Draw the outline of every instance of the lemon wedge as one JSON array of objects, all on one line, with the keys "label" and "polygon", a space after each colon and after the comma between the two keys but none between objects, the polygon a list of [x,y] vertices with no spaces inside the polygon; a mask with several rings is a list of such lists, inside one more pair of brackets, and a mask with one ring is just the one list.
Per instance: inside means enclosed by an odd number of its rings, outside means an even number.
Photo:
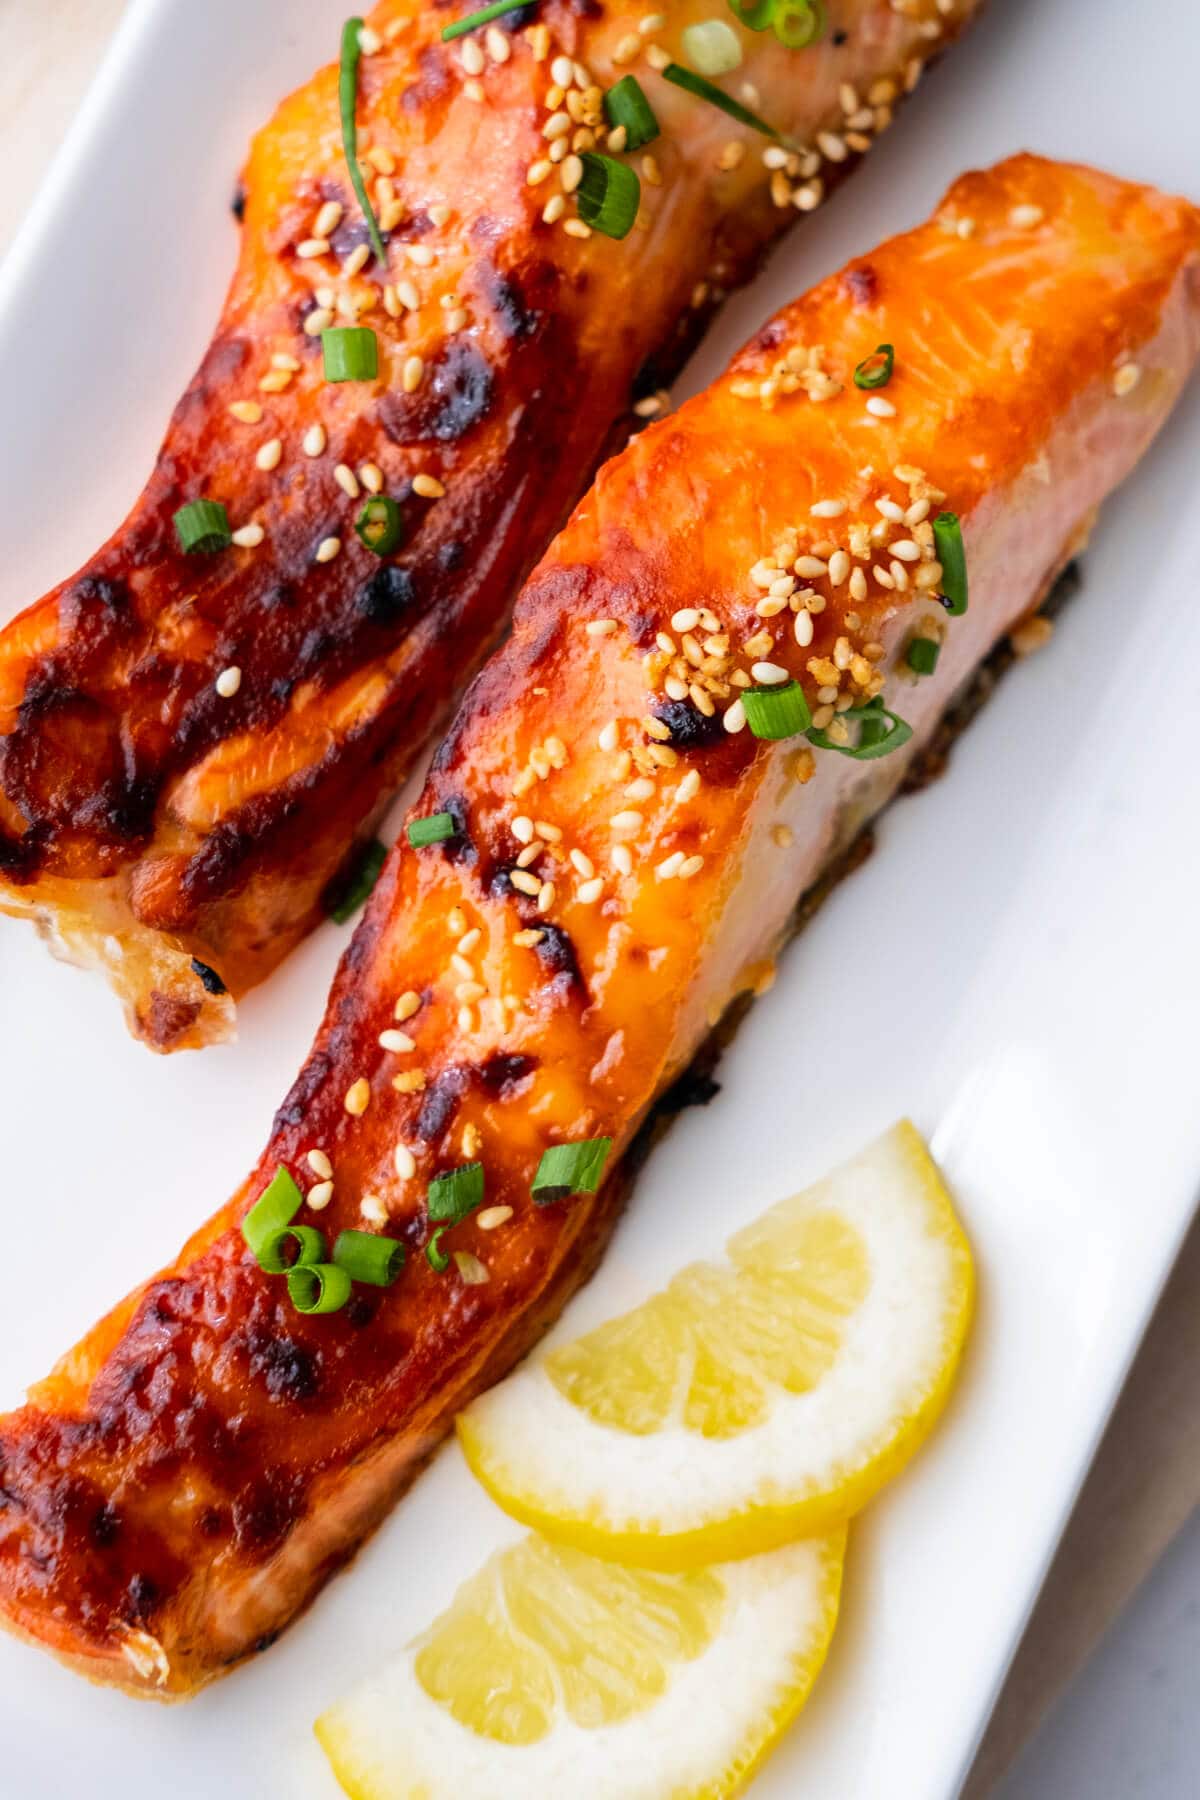
[{"label": "lemon wedge", "polygon": [[496,1556],[462,1586],[447,1611],[402,1654],[316,1722],[316,1733],[345,1792],[355,1800],[498,1800],[499,1796],[570,1796],[570,1800],[720,1800],[739,1793],[800,1709],[821,1669],[837,1617],[845,1539],[841,1527],[828,1535],[738,1563],[666,1573],[626,1569],[532,1534]]},{"label": "lemon wedge", "polygon": [[637,1310],[541,1354],[469,1407],[458,1421],[462,1447],[476,1476],[506,1511],[557,1540],[629,1565],[676,1570],[761,1553],[800,1536],[818,1533],[857,1512],[921,1445],[944,1405],[958,1365],[973,1305],[974,1281],[970,1250],[937,1170],[915,1128],[903,1121],[838,1171],[774,1208],[728,1240],[725,1262],[692,1264]]}]

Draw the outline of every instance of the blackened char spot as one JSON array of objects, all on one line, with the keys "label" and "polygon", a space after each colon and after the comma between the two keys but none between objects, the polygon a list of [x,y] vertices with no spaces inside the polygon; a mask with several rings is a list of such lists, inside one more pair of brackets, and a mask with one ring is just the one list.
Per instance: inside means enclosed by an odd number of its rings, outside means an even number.
[{"label": "blackened char spot", "polygon": [[261,1379],[273,1399],[297,1402],[313,1398],[320,1385],[319,1356],[290,1338],[256,1334],[251,1341],[250,1370],[252,1375]]},{"label": "blackened char spot", "polygon": [[223,995],[228,991],[222,979],[216,971],[198,958],[191,958],[191,966],[208,994],[216,996]]},{"label": "blackened char spot", "polygon": [[459,1102],[470,1084],[470,1070],[460,1065],[452,1065],[439,1073],[426,1091],[416,1122],[416,1134],[425,1142],[430,1142],[440,1137],[452,1120]]},{"label": "blackened char spot", "polygon": [[876,270],[868,263],[853,266],[845,272],[843,283],[852,301],[857,305],[868,306],[876,303],[879,297],[879,280]]},{"label": "blackened char spot", "polygon": [[669,1116],[691,1107],[705,1107],[721,1090],[721,1085],[707,1068],[701,1066],[702,1060],[686,1071],[666,1092],[658,1103],[656,1109],[665,1115]]},{"label": "blackened char spot", "polygon": [[670,741],[673,746],[687,750],[705,748],[723,740],[725,734],[720,717],[705,715],[687,701],[664,700],[653,705],[654,716],[667,725],[671,733]]},{"label": "blackened char spot", "polygon": [[231,211],[236,220],[240,223],[244,220],[247,200],[247,191],[244,185],[239,183],[235,189],[231,202]]},{"label": "blackened char spot", "polygon": [[466,554],[466,546],[461,540],[451,539],[441,544],[437,551],[437,563],[444,572],[452,572],[462,565]]},{"label": "blackened char spot", "polygon": [[153,1612],[159,1596],[156,1584],[146,1575],[138,1573],[131,1577],[126,1591],[125,1602],[122,1611],[127,1619],[139,1621],[149,1618]]},{"label": "blackened char spot", "polygon": [[378,624],[394,624],[412,605],[416,594],[411,571],[393,563],[379,568],[360,588],[356,596],[356,607],[365,617]]},{"label": "blackened char spot", "polygon": [[502,274],[489,263],[484,263],[481,272],[481,279],[494,315],[507,337],[518,339],[533,336],[541,323],[543,315],[528,305],[521,288],[513,279]]},{"label": "blackened char spot", "polygon": [[283,1537],[293,1520],[301,1498],[293,1486],[285,1484],[276,1479],[265,1479],[247,1493],[239,1494],[232,1507],[234,1530],[237,1543],[260,1553]]},{"label": "blackened char spot", "polygon": [[836,47],[842,47],[848,40],[848,32],[843,29],[837,29],[832,35],[831,42]]},{"label": "blackened char spot", "polygon": [[109,1503],[105,1503],[96,1512],[90,1521],[88,1534],[94,1544],[100,1548],[107,1548],[115,1541],[120,1528],[120,1517],[116,1509]]},{"label": "blackened char spot", "polygon": [[316,1097],[327,1080],[330,1072],[330,1058],[326,1052],[318,1052],[310,1057],[275,1116],[274,1130],[297,1126],[304,1121]]},{"label": "blackened char spot", "polygon": [[438,809],[448,813],[454,822],[454,835],[440,841],[438,847],[444,856],[453,863],[472,866],[478,861],[478,853],[469,833],[469,814],[466,799],[461,795],[453,794],[441,797]]},{"label": "blackened char spot", "polygon": [[497,1053],[479,1067],[479,1076],[484,1086],[491,1093],[507,1097],[515,1088],[534,1073],[538,1065],[536,1058],[518,1053]]},{"label": "blackened char spot", "polygon": [[436,367],[429,385],[429,392],[435,404],[424,423],[424,434],[440,441],[454,441],[464,436],[488,413],[494,394],[494,378],[489,364],[474,344],[461,338],[455,338]]},{"label": "blackened char spot", "polygon": [[263,1634],[254,1641],[252,1648],[254,1653],[261,1653],[272,1647],[279,1635],[279,1631],[275,1630]]},{"label": "blackened char spot", "polygon": [[563,928],[539,920],[536,928],[543,934],[535,948],[535,952],[544,969],[555,978],[565,978],[567,983],[583,985],[581,972],[572,939]]},{"label": "blackened char spot", "polygon": [[297,650],[295,662],[295,671],[298,676],[305,677],[316,673],[332,655],[337,647],[337,637],[330,631],[320,626],[306,633]]},{"label": "blackened char spot", "polygon": [[436,111],[436,103],[448,93],[450,86],[450,72],[447,52],[440,46],[427,46],[419,55],[419,78],[407,87],[401,95],[401,104],[405,111],[412,113],[432,113]]},{"label": "blackened char spot", "polygon": [[498,17],[496,23],[508,32],[513,33],[536,19],[538,8],[535,0],[529,0],[529,3],[516,6],[510,11]]}]

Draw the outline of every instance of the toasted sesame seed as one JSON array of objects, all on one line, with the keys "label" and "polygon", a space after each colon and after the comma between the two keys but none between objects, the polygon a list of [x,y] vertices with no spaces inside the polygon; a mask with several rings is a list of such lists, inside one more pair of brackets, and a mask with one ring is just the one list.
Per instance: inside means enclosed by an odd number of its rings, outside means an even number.
[{"label": "toasted sesame seed", "polygon": [[415,392],[420,385],[423,378],[425,365],[421,355],[411,354],[404,362],[402,373],[402,385],[405,392],[410,393]]},{"label": "toasted sesame seed", "polygon": [[513,1216],[514,1209],[508,1205],[496,1205],[484,1209],[476,1215],[476,1223],[479,1229],[487,1231],[493,1230],[505,1223]]},{"label": "toasted sesame seed", "polygon": [[395,293],[401,305],[408,311],[418,311],[421,303],[419,293],[414,283],[409,279],[405,278],[395,283]]},{"label": "toasted sesame seed", "polygon": [[441,481],[429,474],[422,473],[415,476],[412,483],[413,491],[421,497],[432,499],[444,497],[446,490]]},{"label": "toasted sesame seed", "polygon": [[751,672],[756,682],[765,685],[776,685],[787,682],[790,678],[788,670],[777,664],[766,661],[753,663]]},{"label": "toasted sesame seed", "polygon": [[617,621],[610,618],[589,621],[585,627],[587,635],[598,638],[612,635],[617,629]]},{"label": "toasted sesame seed", "polygon": [[526,185],[531,186],[537,186],[551,174],[554,166],[547,158],[541,158],[530,164],[526,170]]},{"label": "toasted sesame seed", "polygon": [[399,1022],[403,1022],[415,1015],[420,1008],[422,1003],[420,995],[414,990],[409,989],[397,999],[393,1011],[394,1018]]},{"label": "toasted sesame seed", "polygon": [[472,78],[464,83],[463,91],[465,96],[474,102],[482,104],[486,98],[486,92],[481,82]]},{"label": "toasted sesame seed", "polygon": [[423,1091],[426,1085],[426,1079],[423,1071],[414,1069],[401,1072],[392,1078],[391,1085],[394,1091],[404,1094],[410,1094]]},{"label": "toasted sesame seed", "polygon": [[556,888],[554,882],[546,881],[540,885],[537,896],[537,911],[544,913],[550,910],[556,897]]},{"label": "toasted sesame seed", "polygon": [[518,891],[531,897],[536,897],[540,890],[541,884],[537,877],[529,874],[526,870],[518,868],[510,871],[509,876],[510,884]]},{"label": "toasted sesame seed", "polygon": [[265,472],[270,472],[277,468],[282,458],[283,447],[282,440],[277,437],[269,440],[262,445],[257,452],[255,459],[257,468]]},{"label": "toasted sesame seed", "polygon": [[565,55],[559,54],[550,63],[550,74],[553,82],[564,90],[572,86],[574,81],[574,69],[571,59]]},{"label": "toasted sesame seed", "polygon": [[215,684],[216,691],[223,698],[232,698],[240,688],[242,680],[242,670],[236,666],[231,666],[222,671],[217,678]]},{"label": "toasted sesame seed", "polygon": [[319,457],[325,451],[327,440],[325,429],[321,424],[314,424],[306,432],[302,441],[302,447],[305,455],[311,458]]},{"label": "toasted sesame seed", "polygon": [[1118,397],[1122,397],[1130,393],[1138,384],[1141,374],[1141,369],[1136,363],[1128,362],[1121,365],[1115,372],[1112,383],[1113,393]]},{"label": "toasted sesame seed", "polygon": [[675,791],[675,801],[685,804],[691,801],[698,792],[701,785],[701,778],[698,770],[692,769],[685,774],[679,783]]},{"label": "toasted sesame seed", "polygon": [[360,1116],[366,1111],[371,1099],[371,1089],[369,1081],[364,1077],[359,1077],[346,1091],[343,1104],[346,1112],[354,1116]]},{"label": "toasted sesame seed", "polygon": [[474,38],[467,37],[463,43],[459,54],[461,65],[465,73],[470,76],[478,76],[483,72],[485,65],[483,49]]},{"label": "toasted sesame seed", "polygon": [[361,465],[358,472],[359,478],[364,488],[369,492],[376,495],[382,492],[384,484],[384,478],[382,470],[376,464],[368,462]]},{"label": "toasted sesame seed", "polygon": [[306,260],[316,259],[329,253],[330,247],[329,239],[322,237],[311,237],[301,241],[296,247],[296,253],[299,258]]},{"label": "toasted sesame seed", "polygon": [[456,946],[457,952],[463,955],[469,955],[482,939],[482,932],[480,927],[476,926],[463,933]]},{"label": "toasted sesame seed", "polygon": [[545,223],[550,224],[557,223],[563,216],[566,210],[566,200],[563,194],[559,193],[551,196],[542,210],[542,218]]},{"label": "toasted sesame seed", "polygon": [[337,200],[328,200],[319,208],[313,223],[313,238],[328,240],[341,221],[343,214],[343,207]]},{"label": "toasted sesame seed", "polygon": [[535,947],[542,942],[545,936],[545,932],[537,929],[525,929],[514,933],[512,942],[519,947]]},{"label": "toasted sesame seed", "polygon": [[738,698],[723,712],[722,721],[725,730],[731,734],[735,734],[743,730],[747,722],[745,710],[742,700]]},{"label": "toasted sesame seed", "polygon": [[641,829],[644,822],[643,814],[634,809],[626,809],[614,814],[610,821],[610,829],[615,832],[632,835]]},{"label": "toasted sesame seed", "polygon": [[395,1148],[393,1154],[393,1160],[395,1171],[400,1178],[406,1180],[412,1178],[416,1172],[416,1160],[410,1148],[402,1143],[398,1143]]},{"label": "toasted sesame seed", "polygon": [[657,879],[666,880],[674,878],[678,872],[685,859],[685,853],[681,851],[676,851],[665,858],[655,867],[655,874]]},{"label": "toasted sesame seed", "polygon": [[849,556],[845,550],[838,548],[829,559],[829,578],[832,585],[836,587],[845,583],[850,573],[851,565]]},{"label": "toasted sesame seed", "polygon": [[329,563],[339,555],[342,546],[340,537],[330,536],[322,540],[318,546],[315,555],[315,560],[321,564]]},{"label": "toasted sesame seed", "polygon": [[692,878],[704,865],[704,857],[700,855],[693,855],[685,860],[678,869],[678,879],[685,880]]},{"label": "toasted sesame seed", "polygon": [[368,1193],[363,1195],[360,1204],[360,1217],[369,1224],[376,1225],[382,1225],[386,1223],[388,1218],[387,1208],[381,1198],[376,1193]]},{"label": "toasted sesame seed", "polygon": [[1042,222],[1044,215],[1043,207],[1030,204],[1022,204],[1011,209],[1008,216],[1009,224],[1015,229],[1032,229]]},{"label": "toasted sesame seed", "polygon": [[618,727],[616,721],[609,721],[602,729],[598,737],[598,744],[601,751],[610,752],[616,750],[619,740]]},{"label": "toasted sesame seed", "polygon": [[1010,641],[1016,654],[1023,657],[1033,654],[1048,643],[1053,634],[1053,621],[1043,616],[1039,615],[1026,620],[1010,634]]},{"label": "toasted sesame seed", "polygon": [[573,153],[566,156],[560,166],[560,182],[564,193],[571,194],[577,189],[583,177],[584,166],[580,157]]},{"label": "toasted sesame seed", "polygon": [[325,308],[316,308],[305,317],[303,327],[305,333],[311,337],[319,336],[323,331],[334,325],[335,315],[331,309]]},{"label": "toasted sesame seed", "polygon": [[844,139],[835,133],[827,131],[817,133],[816,140],[817,147],[826,159],[834,163],[841,163],[847,159],[848,149]]},{"label": "toasted sesame seed", "polygon": [[612,53],[612,61],[619,65],[634,61],[638,56],[641,49],[641,41],[638,35],[630,33],[619,39]]},{"label": "toasted sesame seed", "polygon": [[465,980],[475,979],[475,970],[470,961],[456,951],[450,957],[450,967]]},{"label": "toasted sesame seed", "polygon": [[572,122],[569,112],[560,110],[553,113],[543,126],[541,135],[547,142],[551,142],[571,132]]},{"label": "toasted sesame seed", "polygon": [[619,844],[612,849],[610,860],[614,869],[621,874],[627,876],[631,875],[633,870],[633,858],[629,845]]},{"label": "toasted sesame seed", "polygon": [[323,1180],[331,1179],[333,1172],[331,1161],[326,1152],[318,1148],[313,1148],[306,1154],[306,1162],[313,1173]]},{"label": "toasted sesame seed", "polygon": [[518,815],[512,820],[511,829],[514,837],[521,843],[527,845],[532,842],[534,835],[534,827],[531,819],[523,815]]},{"label": "toasted sesame seed", "polygon": [[469,1251],[455,1250],[452,1255],[462,1281],[469,1286],[485,1285],[491,1279],[487,1267],[479,1258]]},{"label": "toasted sesame seed", "polygon": [[814,629],[812,617],[806,610],[802,610],[796,614],[794,624],[794,634],[797,644],[805,648],[812,643]]},{"label": "toasted sesame seed", "polygon": [[825,575],[828,571],[828,564],[820,558],[810,555],[802,555],[796,559],[793,566],[796,574],[807,579],[811,579]]},{"label": "toasted sesame seed", "polygon": [[810,508],[810,515],[817,518],[834,518],[843,515],[846,510],[846,502],[835,499],[824,499],[814,503]]},{"label": "toasted sesame seed", "polygon": [[262,405],[255,401],[234,401],[228,409],[231,416],[239,422],[251,425],[261,422],[263,411]]},{"label": "toasted sesame seed", "polygon": [[511,57],[511,46],[507,35],[496,26],[491,24],[484,35],[488,54],[495,63],[504,65]]},{"label": "toasted sesame seed", "polygon": [[888,547],[892,555],[904,562],[915,562],[921,559],[921,549],[912,539],[900,539],[891,543]]},{"label": "toasted sesame seed", "polygon": [[261,545],[265,538],[265,530],[261,524],[254,522],[241,527],[232,533],[232,543],[239,548],[253,549]]},{"label": "toasted sesame seed", "polygon": [[351,499],[358,499],[361,491],[359,482],[353,471],[345,463],[339,463],[334,470],[335,480],[344,493]]},{"label": "toasted sesame seed", "polygon": [[431,267],[435,259],[435,254],[432,248],[425,244],[417,242],[406,245],[405,249],[408,260],[417,267],[426,268]]},{"label": "toasted sesame seed", "polygon": [[652,798],[656,790],[654,782],[646,777],[639,777],[624,789],[624,797],[636,801],[642,801]]},{"label": "toasted sesame seed", "polygon": [[865,404],[867,412],[878,418],[890,418],[896,416],[896,409],[893,403],[880,394],[874,394],[869,397]]},{"label": "toasted sesame seed", "polygon": [[325,1179],[309,1189],[306,1195],[306,1203],[312,1211],[320,1211],[327,1207],[333,1197],[334,1187],[332,1180]]},{"label": "toasted sesame seed", "polygon": [[579,874],[586,879],[590,879],[595,873],[594,865],[591,859],[583,852],[577,848],[573,848],[570,853],[570,862]]},{"label": "toasted sesame seed", "polygon": [[405,1053],[410,1052],[416,1048],[415,1040],[406,1033],[397,1029],[387,1029],[380,1034],[378,1041],[381,1048],[392,1053]]},{"label": "toasted sesame seed", "polygon": [[576,897],[581,904],[590,905],[599,900],[603,891],[603,880],[599,877],[593,877],[581,883],[576,892]]},{"label": "toasted sesame seed", "polygon": [[591,228],[578,218],[571,218],[564,221],[563,229],[566,234],[576,238],[587,238],[592,235]]}]

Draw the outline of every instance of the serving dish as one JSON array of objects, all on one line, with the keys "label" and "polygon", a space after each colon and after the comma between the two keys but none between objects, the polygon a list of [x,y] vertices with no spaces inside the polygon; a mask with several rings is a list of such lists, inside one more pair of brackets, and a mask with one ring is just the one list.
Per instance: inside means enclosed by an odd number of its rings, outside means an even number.
[{"label": "serving dish", "polygon": [[[1053,651],[1014,675],[956,752],[953,779],[888,818],[885,849],[804,936],[727,1059],[722,1096],[659,1151],[601,1278],[571,1313],[575,1329],[642,1294],[684,1254],[704,1254],[739,1220],[800,1183],[906,1108],[929,1130],[974,1235],[985,1282],[981,1330],[944,1438],[860,1536],[843,1633],[808,1719],[760,1782],[761,1793],[894,1792],[897,1767],[915,1795],[951,1793],[1117,1381],[1189,1212],[1197,1170],[1184,1045],[1169,1053],[1160,995],[1187,1019],[1186,895],[1197,856],[1176,822],[1187,817],[1187,621],[1172,599],[1186,584],[1185,471],[1198,424],[1194,395],[1103,525]],[[159,1070],[115,1038],[100,998],[22,944],[4,944],[6,1112],[11,1105],[15,1267],[46,1267],[51,1224],[73,1253],[28,1279],[5,1354],[9,1395],[152,1257],[164,1258],[196,1217],[197,1197],[225,1191],[307,1041],[340,939],[329,929],[244,1016],[242,1045],[205,1068]],[[402,1641],[506,1529],[445,1456],[359,1562],[272,1657],[187,1713],[150,1719],[109,1696],[86,1694],[4,1645],[17,1792],[54,1783],[77,1730],[98,1792],[138,1790],[169,1757],[183,1791],[330,1791],[306,1729],[315,1711],[385,1645]],[[10,437],[8,542],[23,544],[8,611],[76,558],[75,510],[45,533],[47,481],[91,504],[71,447],[146,401],[148,440],[131,456],[126,500],[158,427],[145,367],[159,352],[127,323],[159,277],[143,153],[176,120],[155,115],[163,81],[192,79],[206,51],[179,7],[135,9],[114,74],[89,109],[75,179],[125,167],[131,212],[96,232],[66,164],[9,271],[5,343],[21,344],[36,315],[72,380],[37,371]],[[798,258],[783,257],[700,360],[698,382],[783,294],[924,210],[952,173],[1021,140],[1187,188],[1185,97],[1171,138],[1172,59],[1161,53],[1154,112],[1157,142],[1087,135],[1101,109],[1122,129],[1139,110],[1113,50],[1010,8],[920,102],[885,171],[867,170],[861,197],[832,212]],[[209,12],[223,101],[217,138],[179,116],[179,151],[150,160],[195,169],[196,216],[214,188],[212,260],[222,253],[223,168],[235,168],[250,115],[326,50],[325,7],[289,11],[311,34],[287,69]],[[878,1028],[803,1058],[794,1048],[800,1011],[832,1004],[848,959],[881,1003]],[[104,386],[104,344],[74,304],[81,282],[96,293],[102,327],[123,322],[138,372]],[[176,350],[204,246],[190,241],[159,301]],[[1134,645],[1169,690],[1131,725],[1120,653]],[[239,43],[238,68],[259,78],[225,144],[228,43]],[[115,242],[148,256],[107,320]],[[206,329],[207,302],[165,383],[177,383]],[[62,283],[62,245],[87,258],[93,266]],[[1070,115],[1060,93],[1068,67],[1085,98]],[[1030,112],[1029,71],[1058,71]],[[178,184],[165,184],[159,223],[178,208]],[[758,1117],[787,1120],[763,1143]]]}]

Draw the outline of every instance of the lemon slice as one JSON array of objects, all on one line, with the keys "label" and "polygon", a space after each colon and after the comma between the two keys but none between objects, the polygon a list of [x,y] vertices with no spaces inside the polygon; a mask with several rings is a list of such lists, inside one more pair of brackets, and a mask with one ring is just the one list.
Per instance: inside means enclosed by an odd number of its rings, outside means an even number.
[{"label": "lemon slice", "polygon": [[934,1424],[951,1388],[972,1309],[974,1285],[971,1254],[937,1170],[916,1130],[904,1121],[831,1176],[769,1211],[729,1240],[725,1262],[692,1264],[638,1309],[537,1357],[468,1408],[458,1421],[463,1448],[474,1473],[507,1512],[561,1541],[628,1564],[671,1570],[758,1553],[852,1516],[907,1462]]},{"label": "lemon slice", "polygon": [[626,1569],[532,1535],[497,1555],[461,1587],[449,1609],[401,1655],[316,1722],[316,1734],[351,1800],[498,1800],[502,1796],[570,1796],[570,1800],[714,1800],[738,1793],[803,1705],[823,1664],[837,1615],[845,1541],[841,1527],[822,1540],[809,1540],[742,1562],[670,1573]]}]

